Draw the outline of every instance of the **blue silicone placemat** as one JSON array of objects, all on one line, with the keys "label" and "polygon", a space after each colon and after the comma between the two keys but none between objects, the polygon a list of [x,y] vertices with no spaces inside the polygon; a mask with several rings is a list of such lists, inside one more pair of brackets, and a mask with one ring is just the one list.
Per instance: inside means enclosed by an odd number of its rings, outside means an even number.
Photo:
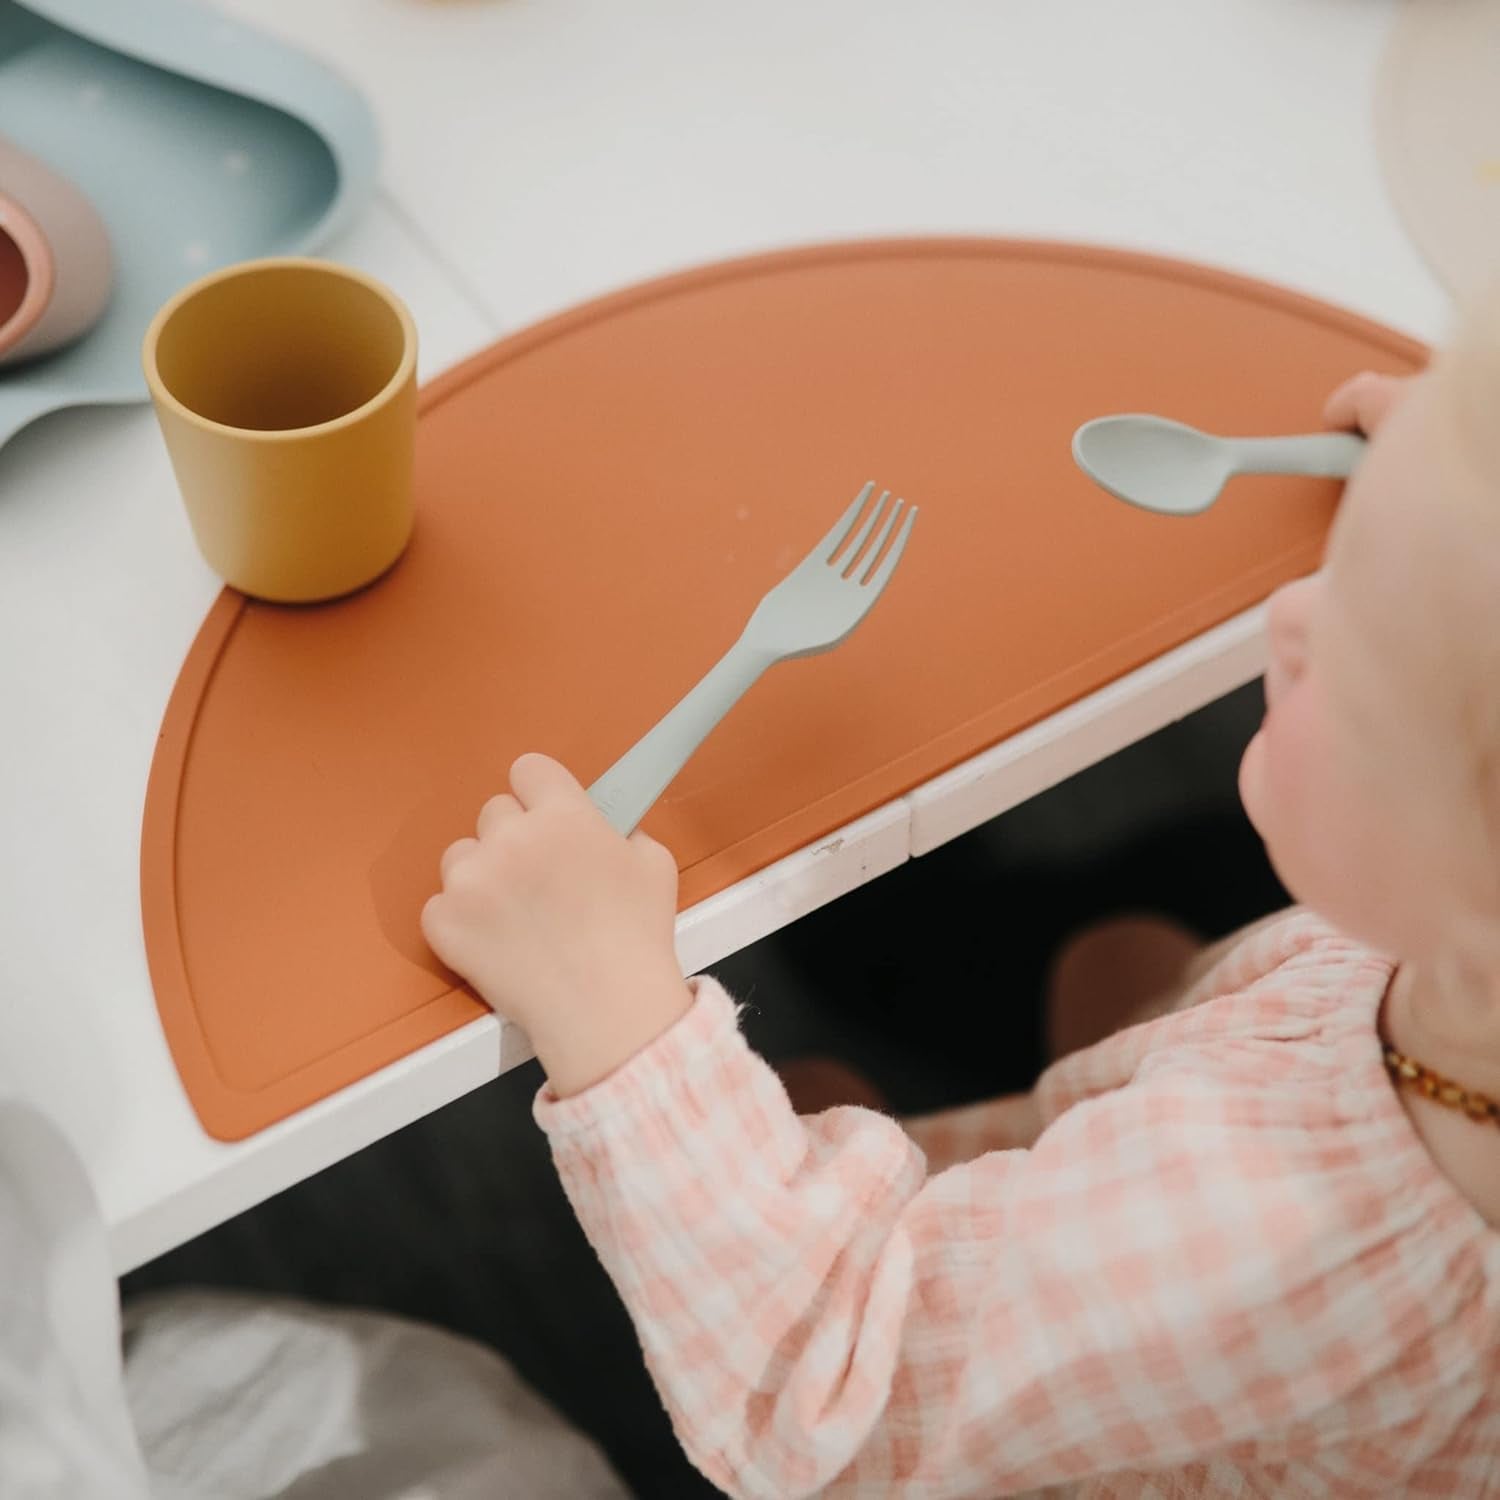
[{"label": "blue silicone placemat", "polygon": [[37,415],[63,406],[145,400],[139,345],[154,311],[180,287],[217,266],[266,255],[309,251],[367,199],[374,186],[378,144],[373,117],[359,93],[323,65],[193,0],[0,0],[0,133],[68,177],[92,199],[110,231],[116,258],[116,288],[107,312],[82,340],[52,356],[0,372],[0,445]]}]

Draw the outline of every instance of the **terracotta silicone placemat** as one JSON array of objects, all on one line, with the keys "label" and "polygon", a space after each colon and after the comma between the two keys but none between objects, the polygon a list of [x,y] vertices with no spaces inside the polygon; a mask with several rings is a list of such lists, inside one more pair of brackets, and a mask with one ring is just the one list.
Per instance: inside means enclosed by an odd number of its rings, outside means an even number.
[{"label": "terracotta silicone placemat", "polygon": [[710,738],[643,825],[678,855],[685,907],[807,844],[1225,618],[1316,563],[1337,491],[1327,480],[1240,479],[1215,508],[1191,521],[1153,517],[1111,500],[1073,468],[1068,440],[1081,420],[1115,410],[1157,411],[1226,433],[1314,430],[1327,389],[1359,366],[1407,370],[1424,358],[1419,345],[1354,316],[1242,278],[1138,255],[1038,243],[959,239],[876,242],[775,254],[687,273],[606,298],[500,342],[425,390],[417,449],[418,525],[409,553],[386,579],[349,601],[309,609],[258,605],[226,590],[206,620],[168,707],[148,790],[143,833],[143,910],[150,969],[167,1038],[204,1127],[230,1140],[251,1133],[469,1021],[479,1006],[428,953],[417,925],[443,846],[464,833],[517,754],[533,747],[559,756],[587,785],[725,650],[764,591],[800,558],[867,477],[923,507],[911,546],[885,598],[841,649],[771,670]]},{"label": "terracotta silicone placemat", "polygon": [[1377,148],[1392,199],[1411,238],[1450,293],[1462,300],[1477,294],[1500,273],[1500,0],[1405,0],[1392,29],[1380,69],[1376,99]]}]

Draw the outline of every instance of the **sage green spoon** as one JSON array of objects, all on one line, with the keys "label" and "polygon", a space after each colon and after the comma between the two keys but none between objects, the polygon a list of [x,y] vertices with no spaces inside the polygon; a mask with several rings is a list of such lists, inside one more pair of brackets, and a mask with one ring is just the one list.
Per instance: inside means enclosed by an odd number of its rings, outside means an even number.
[{"label": "sage green spoon", "polygon": [[1152,512],[1182,516],[1200,513],[1216,500],[1225,483],[1236,474],[1296,474],[1344,479],[1354,470],[1366,446],[1363,437],[1343,432],[1267,437],[1224,437],[1207,434],[1181,423],[1152,415],[1124,414],[1099,418],[1081,425],[1072,438],[1072,452],[1077,465],[1111,495]]}]

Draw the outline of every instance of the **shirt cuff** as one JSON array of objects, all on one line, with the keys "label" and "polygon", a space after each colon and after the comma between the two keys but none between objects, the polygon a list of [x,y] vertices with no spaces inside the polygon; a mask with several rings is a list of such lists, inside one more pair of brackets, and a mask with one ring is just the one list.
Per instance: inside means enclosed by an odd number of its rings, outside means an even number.
[{"label": "shirt cuff", "polygon": [[695,1002],[679,1020],[613,1072],[581,1093],[559,1099],[545,1083],[534,1102],[534,1116],[544,1131],[555,1140],[673,1108],[687,1105],[689,1117],[711,1105],[712,1079],[721,1078],[725,1067],[742,1066],[748,1047],[738,1030],[738,1007],[715,979],[700,975],[688,981]]}]

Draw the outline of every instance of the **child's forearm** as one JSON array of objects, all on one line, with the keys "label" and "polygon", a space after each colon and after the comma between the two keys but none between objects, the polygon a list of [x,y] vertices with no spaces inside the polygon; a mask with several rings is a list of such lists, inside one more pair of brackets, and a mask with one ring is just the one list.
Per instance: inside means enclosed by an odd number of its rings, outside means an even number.
[{"label": "child's forearm", "polygon": [[[1059,1153],[1065,1194],[1039,1188],[1027,1151],[996,1151],[937,1176],[894,1119],[856,1107],[799,1119],[774,1072],[751,1053],[735,1028],[732,1006],[717,986],[700,981],[697,1000],[684,1020],[599,1086],[572,1098],[537,1102],[563,1184],[583,1226],[630,1312],[656,1385],[692,1462],[729,1495],[779,1500],[808,1496],[1014,1493],[1077,1476],[1051,1449],[986,1443],[978,1460],[965,1434],[1008,1431],[1031,1420],[1023,1403],[1057,1376],[1055,1400],[1065,1402],[1076,1372],[1048,1368],[1072,1347],[1056,1340],[1036,1310],[1057,1293],[1055,1229],[1082,1204],[1076,1189],[1077,1147]],[[1031,1134],[1022,1104],[1015,1106],[1017,1131]]]},{"label": "child's forearm", "polygon": [[[834,1110],[803,1121],[794,1113],[775,1074],[748,1050],[735,1025],[731,1003],[717,987],[700,981],[695,1006],[683,1021],[599,1086],[569,1099],[539,1098],[537,1117],[549,1134],[563,1187],[634,1321],[648,1364],[684,1448],[703,1473],[730,1494],[782,1499],[822,1492],[865,1446],[888,1401],[894,1343],[908,1303],[910,1259],[898,1246],[891,1272],[881,1272],[892,1220],[927,1180],[923,1159],[894,1121],[871,1110]],[[857,1375],[850,1374],[853,1349],[864,1341]]]}]

